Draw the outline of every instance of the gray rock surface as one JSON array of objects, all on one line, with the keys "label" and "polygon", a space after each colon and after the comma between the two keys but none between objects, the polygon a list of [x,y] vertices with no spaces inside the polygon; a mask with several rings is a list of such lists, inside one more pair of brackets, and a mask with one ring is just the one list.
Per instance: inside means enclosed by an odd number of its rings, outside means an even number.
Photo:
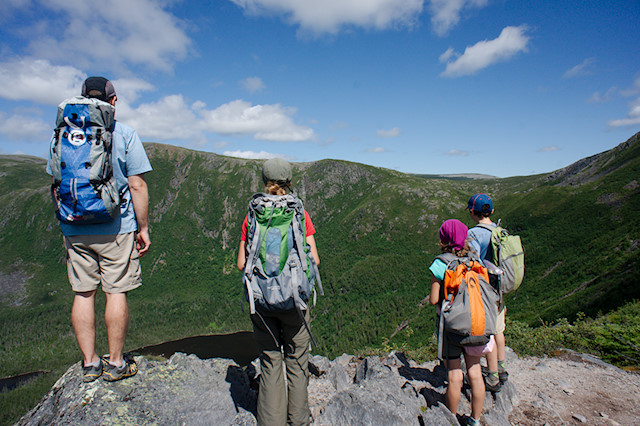
[{"label": "gray rock surface", "polygon": [[142,357],[135,357],[139,367],[138,375],[116,382],[108,383],[100,379],[90,383],[83,383],[81,379],[81,368],[79,363],[75,364],[61,377],[38,405],[19,421],[18,425],[81,424],[101,425],[118,424],[143,425],[175,425],[179,424],[198,425],[255,425],[255,393],[249,389],[249,380],[241,368],[230,359],[218,359],[202,360],[193,355],[177,353],[166,362],[150,361]]},{"label": "gray rock surface", "polygon": [[[19,425],[67,424],[198,425],[256,425],[255,415],[257,390],[256,381],[259,370],[254,363],[243,369],[231,360],[219,359],[202,360],[194,356],[177,353],[168,360],[157,361],[136,356],[140,372],[135,376],[118,382],[108,383],[100,379],[91,383],[82,383],[80,363],[71,367],[58,381],[38,405],[20,420]],[[332,361],[324,357],[314,356],[310,361],[309,401],[314,425],[458,425],[458,419],[444,407],[446,370],[436,362],[417,364],[400,353],[392,353],[385,357],[360,358],[345,354]],[[486,397],[484,423],[494,425],[508,425],[508,414],[518,399],[512,384],[494,397],[490,392]],[[468,414],[471,408],[463,391],[459,412]]]}]

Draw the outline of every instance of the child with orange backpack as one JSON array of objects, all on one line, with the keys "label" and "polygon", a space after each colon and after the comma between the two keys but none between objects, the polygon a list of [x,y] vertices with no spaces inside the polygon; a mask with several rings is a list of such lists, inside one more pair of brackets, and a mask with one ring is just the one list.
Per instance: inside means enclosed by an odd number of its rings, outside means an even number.
[{"label": "child with orange backpack", "polygon": [[[439,342],[439,355],[446,365],[448,372],[448,385],[446,393],[446,405],[452,413],[456,414],[461,395],[461,391],[464,377],[460,358],[463,354],[472,395],[471,404],[471,416],[467,418],[467,425],[479,425],[485,394],[485,387],[480,362],[482,356],[493,349],[498,296],[488,284],[487,270],[476,259],[469,257],[470,249],[466,242],[468,228],[458,219],[449,219],[442,224],[439,231],[441,253],[433,262],[429,268],[433,275],[429,300],[431,304],[438,306]],[[468,316],[473,324],[467,324],[469,329],[466,334],[449,331],[451,326],[444,323],[451,311],[457,309],[455,297],[465,291],[464,299],[473,301],[468,304],[477,306],[465,306],[472,311]],[[457,275],[457,284],[451,283],[456,280]],[[451,289],[451,285],[459,286]],[[451,318],[446,321],[456,321]]]}]

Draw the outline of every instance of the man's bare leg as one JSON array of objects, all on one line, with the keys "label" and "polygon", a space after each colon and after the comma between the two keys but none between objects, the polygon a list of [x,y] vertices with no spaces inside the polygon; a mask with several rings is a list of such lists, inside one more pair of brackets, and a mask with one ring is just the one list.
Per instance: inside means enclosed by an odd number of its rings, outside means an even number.
[{"label": "man's bare leg", "polygon": [[85,366],[94,363],[99,362],[100,358],[95,351],[95,340],[96,336],[95,325],[95,300],[96,290],[87,292],[76,292],[71,313],[71,320],[79,347],[83,355],[83,361]]},{"label": "man's bare leg", "polygon": [[127,298],[126,293],[105,293],[106,297],[105,320],[107,331],[110,357],[109,362],[114,365],[119,366],[123,364],[123,350],[129,323],[129,316]]}]

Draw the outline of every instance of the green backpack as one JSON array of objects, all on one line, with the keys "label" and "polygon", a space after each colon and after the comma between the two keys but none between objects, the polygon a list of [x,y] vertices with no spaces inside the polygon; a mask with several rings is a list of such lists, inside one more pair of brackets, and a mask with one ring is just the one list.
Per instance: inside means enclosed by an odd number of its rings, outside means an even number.
[{"label": "green backpack", "polygon": [[268,312],[286,312],[294,309],[303,310],[308,309],[307,303],[314,290],[314,284],[318,284],[320,294],[323,294],[319,272],[306,240],[305,217],[303,205],[299,198],[291,194],[280,196],[260,193],[254,195],[250,201],[247,222],[247,259],[243,276],[252,315],[257,309]]},{"label": "green backpack", "polygon": [[517,290],[523,281],[525,265],[524,260],[524,250],[522,245],[520,236],[516,235],[511,235],[507,230],[500,226],[500,219],[495,227],[482,224],[476,225],[491,231],[491,243],[493,251],[493,262],[499,269],[499,283],[501,294],[507,294]]}]

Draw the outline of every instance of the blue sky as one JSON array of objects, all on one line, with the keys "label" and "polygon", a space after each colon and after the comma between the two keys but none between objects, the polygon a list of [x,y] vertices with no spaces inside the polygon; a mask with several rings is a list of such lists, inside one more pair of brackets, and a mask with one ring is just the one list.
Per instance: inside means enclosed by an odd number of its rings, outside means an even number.
[{"label": "blue sky", "polygon": [[5,0],[0,18],[0,154],[26,154],[45,157],[58,102],[78,94],[85,77],[101,74],[113,81],[118,95],[116,118],[136,129],[143,140],[246,158],[283,157],[299,163],[329,158],[359,162],[411,173],[483,173],[502,177],[550,172],[585,157],[610,149],[640,131],[640,1],[380,0],[214,0],[206,1],[146,0]]}]

